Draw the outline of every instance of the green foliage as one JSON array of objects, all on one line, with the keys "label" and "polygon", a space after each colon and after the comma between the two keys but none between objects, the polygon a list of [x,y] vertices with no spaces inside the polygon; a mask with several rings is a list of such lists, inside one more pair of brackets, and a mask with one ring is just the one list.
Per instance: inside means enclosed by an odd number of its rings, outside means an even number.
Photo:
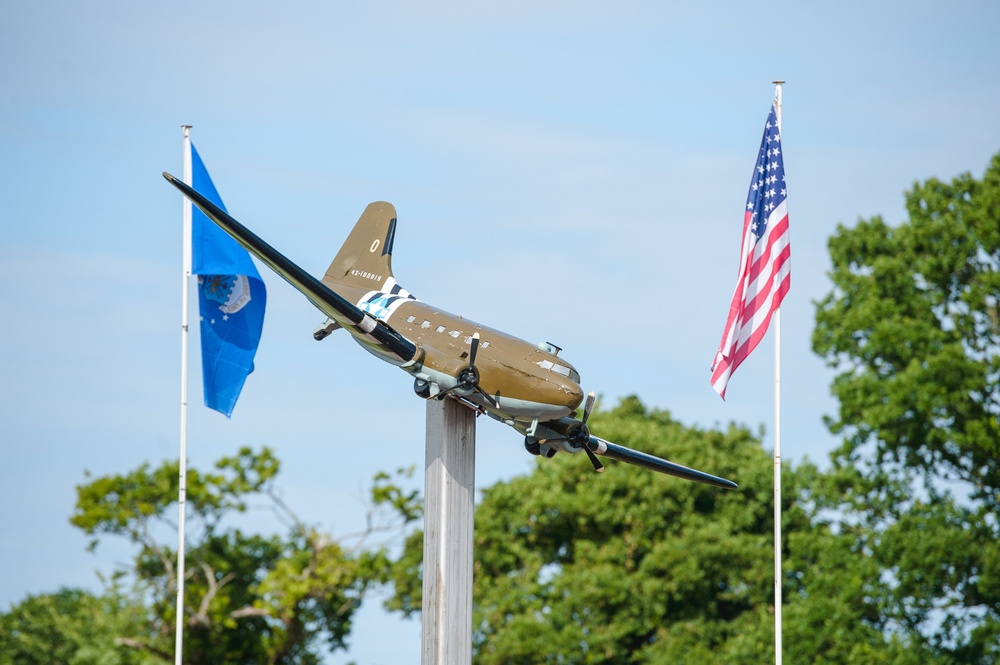
[{"label": "green foliage", "polygon": [[82,590],[65,588],[51,594],[29,596],[0,617],[0,665],[146,665],[161,661],[147,653],[133,649],[115,641],[122,635],[141,633],[146,613],[139,599],[128,597],[113,588],[101,597]]},{"label": "green foliage", "polygon": [[840,227],[829,243],[834,290],[818,304],[813,346],[838,372],[832,390],[840,403],[839,414],[829,422],[832,431],[845,437],[828,480],[828,505],[845,513],[845,522],[858,526],[856,548],[874,556],[881,576],[892,581],[883,612],[900,634],[926,642],[936,653],[960,663],[995,663],[1000,656],[1000,531],[996,517],[1000,503],[1000,157],[996,155],[980,181],[965,173],[949,184],[931,178],[905,195],[909,221],[891,228],[877,216],[852,228]]},{"label": "green foliage", "polygon": [[[179,488],[179,462],[165,462],[152,471],[147,463],[127,474],[101,477],[77,487],[78,497],[76,509],[70,522],[91,536],[98,534],[121,535],[145,544],[151,543],[150,526],[154,520],[168,520],[167,514],[176,513]],[[249,495],[265,492],[281,466],[270,449],[264,448],[259,454],[244,446],[236,456],[221,459],[215,464],[220,473],[202,473],[195,469],[186,469],[186,501],[196,517],[202,521],[206,530],[212,531],[229,511],[246,511],[245,499]],[[90,542],[93,549],[97,543],[96,538]]]},{"label": "green foliage", "polygon": [[[404,492],[394,480],[413,472],[401,469],[395,477],[379,473],[372,491],[373,514],[369,515],[369,528],[350,545],[332,540],[329,535],[301,522],[275,491],[274,482],[281,465],[268,448],[257,452],[245,447],[234,456],[220,459],[211,473],[188,468],[186,478],[185,664],[282,663],[304,665],[319,664],[324,645],[329,652],[344,648],[354,614],[370,587],[387,579],[390,564],[384,545],[369,548],[367,540],[381,532],[394,533],[421,515],[416,492]],[[78,501],[71,522],[93,538],[89,546],[94,549],[102,536],[126,537],[138,547],[134,562],[118,574],[133,577],[142,593],[142,621],[119,626],[118,644],[127,645],[135,653],[172,661],[177,591],[176,549],[160,540],[163,536],[175,539],[178,490],[178,462],[168,462],[152,469],[147,463],[129,473],[98,478],[78,487]],[[230,525],[226,518],[247,509],[249,500],[265,498],[289,527],[287,536],[248,534]]]},{"label": "green foliage", "polygon": [[[744,663],[773,661],[773,461],[747,429],[731,426],[724,432],[687,428],[663,411],[648,410],[633,396],[613,410],[592,415],[592,430],[611,440],[738,480],[741,489],[727,492],[610,461],[605,474],[597,475],[583,456],[562,455],[539,462],[532,474],[486,488],[476,512],[474,618],[475,663]],[[877,599],[881,590],[876,569],[850,548],[854,540],[834,533],[814,513],[815,502],[808,489],[818,476],[814,467],[786,468],[783,474],[785,657],[789,663],[919,663],[909,646],[883,636]],[[420,534],[412,536],[394,571],[396,594],[389,606],[407,613],[420,609]]]}]

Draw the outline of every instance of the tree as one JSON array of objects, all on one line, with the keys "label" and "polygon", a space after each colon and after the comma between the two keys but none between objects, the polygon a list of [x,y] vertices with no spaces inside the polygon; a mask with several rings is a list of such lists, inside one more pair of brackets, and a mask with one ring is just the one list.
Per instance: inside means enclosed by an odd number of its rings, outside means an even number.
[{"label": "tree", "polygon": [[116,641],[122,634],[137,634],[142,633],[146,610],[139,600],[122,593],[113,587],[101,597],[80,589],[64,588],[54,593],[30,596],[0,616],[0,665],[149,665],[153,660]]},{"label": "tree", "polygon": [[980,181],[966,173],[947,183],[931,178],[905,194],[909,220],[893,228],[877,216],[846,229],[842,224],[829,242],[834,290],[817,305],[814,349],[838,372],[832,389],[840,404],[837,416],[828,420],[832,432],[843,437],[843,444],[835,453],[828,505],[842,512],[844,524],[857,528],[857,549],[873,556],[892,588],[884,612],[899,632],[924,641],[933,651],[960,663],[995,663],[1000,656],[1000,530],[996,516],[1000,508],[1000,156],[996,155]]},{"label": "tree", "polygon": [[[474,588],[474,646],[476,663],[633,663],[765,662],[773,660],[773,461],[747,429],[731,426],[724,432],[687,428],[662,411],[648,410],[633,396],[611,411],[593,413],[592,428],[612,440],[737,479],[740,490],[726,491],[611,462],[605,474],[596,475],[583,455],[541,460],[532,473],[485,489],[476,513]],[[818,472],[807,464],[795,470],[785,464],[783,475],[784,568],[786,657],[791,663],[924,663],[905,642],[883,635],[877,604],[881,588],[878,576],[850,551],[852,540],[833,533],[815,513],[809,490]],[[389,606],[408,614],[418,611],[420,600],[419,562],[422,537],[414,535],[394,572],[395,594]]]},{"label": "tree", "polygon": [[[367,539],[381,529],[396,528],[419,517],[416,492],[404,493],[386,473],[375,478],[373,505],[391,511],[390,521],[370,520],[371,527],[350,547],[301,522],[276,493],[273,483],[281,465],[267,447],[258,453],[244,447],[236,456],[220,459],[213,473],[187,469],[186,502],[188,506],[185,595],[185,662],[190,664],[319,663],[322,642],[330,652],[344,647],[353,616],[370,587],[386,578],[389,563],[384,546],[367,549]],[[131,473],[98,478],[78,487],[78,502],[71,522],[93,537],[90,547],[96,547],[101,536],[125,536],[139,548],[132,566],[119,574],[134,576],[148,604],[144,623],[136,633],[119,636],[118,642],[163,660],[172,660],[177,588],[176,550],[158,540],[157,534],[177,534],[170,517],[177,510],[178,464],[172,461],[152,470],[147,463]],[[265,497],[288,525],[288,536],[248,534],[230,525],[226,517],[246,510],[250,498]]]}]

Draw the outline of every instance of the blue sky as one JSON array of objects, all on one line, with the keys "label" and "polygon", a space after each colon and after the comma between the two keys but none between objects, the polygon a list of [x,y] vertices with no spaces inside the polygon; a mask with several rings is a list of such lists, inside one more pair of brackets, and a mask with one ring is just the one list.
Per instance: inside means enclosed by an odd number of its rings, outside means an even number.
[{"label": "blue sky", "polygon": [[[732,421],[773,432],[773,352],[770,337],[733,376],[725,403],[709,388],[709,370],[735,280],[742,209],[776,78],[785,79],[783,133],[791,225],[792,287],[782,309],[782,458],[823,462],[836,443],[821,422],[836,406],[828,394],[832,374],[810,350],[814,303],[830,290],[826,241],[838,226],[880,213],[892,224],[904,220],[903,192],[918,180],[981,172],[1000,147],[1000,8],[993,2],[872,2],[675,5],[669,3],[511,2],[481,7],[467,3],[152,2],[10,3],[0,24],[0,113],[4,135],[0,167],[3,326],[0,335],[0,605],[68,584],[98,588],[95,570],[108,571],[131,551],[107,541],[92,555],[68,521],[85,469],[102,476],[178,456],[182,198],[159,174],[181,172],[181,124],[192,124],[194,140],[230,212],[306,269],[321,275],[367,202],[388,199],[399,213],[393,268],[400,283],[423,300],[526,339],[556,343],[608,406],[631,392],[690,426],[723,427]],[[197,354],[192,359],[189,464],[203,467],[243,445],[272,445],[282,462],[284,499],[304,518],[342,537],[363,525],[363,495],[377,470],[423,464],[423,406],[401,371],[378,363],[341,333],[317,345],[310,335],[323,316],[264,268],[269,308],[256,367],[230,421],[202,407]],[[329,662],[389,663],[418,662],[420,624],[384,614],[374,599],[354,629],[350,651]],[[477,484],[481,488],[532,468],[516,432],[483,419],[478,429]],[[280,528],[263,509],[248,519],[261,529]]]}]

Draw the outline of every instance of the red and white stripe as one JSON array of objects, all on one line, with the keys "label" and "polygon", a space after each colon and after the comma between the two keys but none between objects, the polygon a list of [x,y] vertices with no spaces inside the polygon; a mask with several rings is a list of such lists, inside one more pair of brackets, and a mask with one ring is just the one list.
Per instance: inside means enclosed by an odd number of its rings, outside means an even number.
[{"label": "red and white stripe", "polygon": [[716,392],[724,398],[729,378],[765,335],[773,313],[778,309],[790,285],[790,248],[788,226],[787,201],[783,201],[769,214],[764,234],[757,241],[751,229],[752,210],[745,214],[739,275],[719,349],[713,362],[711,383]]}]

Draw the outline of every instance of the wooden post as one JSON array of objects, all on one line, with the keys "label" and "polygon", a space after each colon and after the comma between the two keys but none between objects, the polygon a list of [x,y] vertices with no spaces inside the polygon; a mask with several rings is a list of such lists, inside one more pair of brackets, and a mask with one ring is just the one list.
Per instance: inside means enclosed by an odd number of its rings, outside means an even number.
[{"label": "wooden post", "polygon": [[474,500],[475,496],[475,412],[453,399],[427,400],[426,423],[422,624],[422,665],[471,665]]}]

